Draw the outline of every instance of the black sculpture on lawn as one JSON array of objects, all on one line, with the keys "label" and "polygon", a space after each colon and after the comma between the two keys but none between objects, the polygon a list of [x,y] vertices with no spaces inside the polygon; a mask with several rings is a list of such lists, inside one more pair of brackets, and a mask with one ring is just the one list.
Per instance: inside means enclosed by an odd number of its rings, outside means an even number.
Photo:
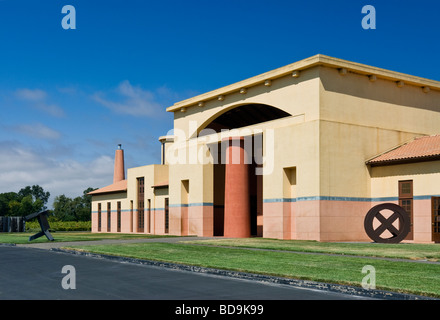
[{"label": "black sculpture on lawn", "polygon": [[[364,221],[364,227],[367,234],[374,242],[381,243],[399,243],[409,234],[411,221],[409,214],[402,207],[392,203],[384,203],[375,206],[369,210]],[[387,238],[382,237],[382,233],[387,230],[391,233],[391,237]],[[380,212],[383,210],[392,212],[392,214],[387,218]],[[376,218],[379,222],[379,226],[375,228],[372,224]],[[396,227],[393,223],[398,220],[398,226]]]},{"label": "black sculpture on lawn", "polygon": [[24,217],[24,221],[28,221],[36,217],[41,227],[41,231],[34,235],[29,237],[29,241],[31,241],[45,235],[49,241],[54,241],[54,239],[49,231],[50,227],[47,217],[47,216],[49,212],[48,210],[44,210],[46,211],[36,212]]}]

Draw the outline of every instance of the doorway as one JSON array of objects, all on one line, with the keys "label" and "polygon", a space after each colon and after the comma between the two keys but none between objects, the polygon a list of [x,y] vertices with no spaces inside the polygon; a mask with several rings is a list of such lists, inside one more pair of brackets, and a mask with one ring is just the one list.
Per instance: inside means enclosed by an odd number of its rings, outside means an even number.
[{"label": "doorway", "polygon": [[413,181],[411,180],[407,180],[405,181],[399,181],[399,204],[402,208],[403,207],[410,217],[410,230],[408,234],[405,238],[405,240],[413,240]]},{"label": "doorway", "polygon": [[432,241],[436,242],[440,242],[440,197],[432,197]]},{"label": "doorway", "polygon": [[167,234],[169,233],[169,198],[165,198],[164,203],[164,209],[165,223],[164,233]]},{"label": "doorway", "polygon": [[[259,174],[256,174],[257,168],[261,168],[260,161],[262,157],[262,148],[254,148],[259,142],[255,143],[255,141],[262,141],[261,137],[262,135],[257,136],[246,136],[245,139],[251,139],[253,150],[252,161],[248,160],[249,179],[248,183],[249,189],[249,199],[243,199],[243,201],[249,201],[250,213],[250,219],[249,223],[252,237],[263,237],[263,175]],[[209,148],[212,151],[217,149],[218,155],[214,165],[213,176],[213,190],[214,194],[213,198],[214,214],[214,236],[224,236],[224,212],[225,190],[226,145],[219,142],[215,148]]]}]

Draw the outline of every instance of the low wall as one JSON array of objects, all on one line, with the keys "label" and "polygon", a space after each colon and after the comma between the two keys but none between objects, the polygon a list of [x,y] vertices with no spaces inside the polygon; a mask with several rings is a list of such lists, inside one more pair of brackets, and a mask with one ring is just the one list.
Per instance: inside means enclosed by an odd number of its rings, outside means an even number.
[{"label": "low wall", "polygon": [[0,232],[24,232],[25,230],[25,224],[24,217],[18,216],[0,216]]}]

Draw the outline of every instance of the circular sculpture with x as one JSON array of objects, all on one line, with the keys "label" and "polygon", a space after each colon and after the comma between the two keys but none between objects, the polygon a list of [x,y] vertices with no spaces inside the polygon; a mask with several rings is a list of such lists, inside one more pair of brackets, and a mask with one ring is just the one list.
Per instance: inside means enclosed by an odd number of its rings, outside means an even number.
[{"label": "circular sculpture with x", "polygon": [[410,218],[407,212],[401,207],[392,203],[383,203],[375,206],[368,211],[364,221],[364,227],[367,234],[374,242],[381,243],[399,243],[407,236],[410,230]]}]

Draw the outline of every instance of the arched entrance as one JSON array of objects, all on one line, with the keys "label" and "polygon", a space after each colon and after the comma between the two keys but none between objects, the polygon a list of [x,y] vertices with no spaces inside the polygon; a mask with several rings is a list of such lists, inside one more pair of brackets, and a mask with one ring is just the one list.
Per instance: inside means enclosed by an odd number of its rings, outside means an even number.
[{"label": "arched entrance", "polygon": [[[263,133],[251,134],[245,136],[237,137],[219,142],[216,149],[219,153],[217,157],[220,161],[214,164],[214,236],[221,236],[236,237],[263,236],[263,175],[256,175],[256,168],[262,165],[261,161],[263,150]],[[220,115],[205,126],[204,130],[200,131],[200,137],[205,132],[219,132],[226,130],[238,129],[290,116],[290,114],[280,109],[265,104],[246,104],[229,110]],[[231,163],[231,158],[226,157],[233,148],[239,153],[240,162]]]},{"label": "arched entrance", "polygon": [[278,108],[264,104],[247,104],[235,107],[225,112],[220,114],[212,120],[205,126],[199,129],[199,136],[212,133],[212,131],[219,132],[222,130],[228,130],[245,127],[256,124],[291,116],[292,115]]}]

